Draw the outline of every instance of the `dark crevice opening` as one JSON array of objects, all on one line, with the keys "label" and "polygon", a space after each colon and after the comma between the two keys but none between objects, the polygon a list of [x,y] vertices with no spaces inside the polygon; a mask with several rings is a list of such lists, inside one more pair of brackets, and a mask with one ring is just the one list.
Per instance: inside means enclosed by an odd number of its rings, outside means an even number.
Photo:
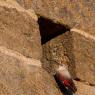
[{"label": "dark crevice opening", "polygon": [[[66,25],[58,24],[60,23],[55,23],[51,20],[43,17],[39,17],[38,22],[40,31],[41,39],[41,43],[42,45],[53,39],[58,36],[63,34],[64,33],[68,31],[70,31],[70,27]],[[64,95],[73,95],[72,91],[66,89],[62,83],[54,76],[55,79],[57,84],[58,84],[58,86],[63,94]]]},{"label": "dark crevice opening", "polygon": [[40,30],[41,39],[41,43],[42,45],[49,41],[50,40],[68,31],[70,31],[70,28],[66,25],[62,25],[58,23],[55,23],[51,20],[43,17],[39,17],[38,22]]},{"label": "dark crevice opening", "polygon": [[81,81],[81,79],[77,77],[73,80],[80,81]]}]

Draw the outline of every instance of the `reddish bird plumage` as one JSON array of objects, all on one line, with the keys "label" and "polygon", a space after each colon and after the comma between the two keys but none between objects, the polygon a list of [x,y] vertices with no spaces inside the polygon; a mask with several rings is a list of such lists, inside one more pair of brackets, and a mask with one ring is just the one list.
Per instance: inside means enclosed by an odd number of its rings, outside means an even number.
[{"label": "reddish bird plumage", "polygon": [[60,65],[57,71],[55,77],[56,75],[56,77],[61,83],[62,84],[68,89],[69,89],[74,93],[75,93],[77,89],[76,88],[74,83],[68,71],[68,70],[65,65],[62,65],[61,67]]}]

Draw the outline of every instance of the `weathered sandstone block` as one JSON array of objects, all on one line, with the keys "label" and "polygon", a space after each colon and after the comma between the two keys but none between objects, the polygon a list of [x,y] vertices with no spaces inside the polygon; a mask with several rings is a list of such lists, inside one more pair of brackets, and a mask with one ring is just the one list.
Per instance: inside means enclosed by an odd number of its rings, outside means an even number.
[{"label": "weathered sandstone block", "polygon": [[[29,4],[35,10],[36,14],[46,17],[55,21],[55,22],[57,21],[63,24],[68,25],[68,26],[77,28],[83,30],[92,34],[95,35],[95,18],[94,20],[95,16],[95,0],[28,0],[29,1],[27,2],[31,1],[33,2]],[[24,1],[28,1],[26,0],[24,0]]]},{"label": "weathered sandstone block", "polygon": [[56,84],[52,76],[51,76],[44,70],[40,67],[40,63],[41,64],[38,60],[27,58],[21,54],[15,51],[11,50],[8,49],[4,47],[0,47],[0,95],[62,95],[60,91],[56,86]]},{"label": "weathered sandstone block", "polygon": [[95,37],[83,31],[75,29],[71,29],[71,31],[66,33],[64,36],[65,36],[64,45],[66,49],[67,53],[67,55],[70,61],[69,61],[71,66],[70,69],[71,73],[74,70],[75,73],[73,74],[76,74],[76,77],[83,81],[85,81],[91,84],[95,84]]},{"label": "weathered sandstone block", "polygon": [[39,28],[37,22],[36,17],[33,13],[32,15],[31,9],[30,12],[28,9],[27,11],[21,7],[14,1],[12,3],[12,0],[9,0],[5,1],[0,1],[0,46],[4,46],[8,48],[19,52],[28,57],[32,57],[38,59],[42,58],[41,57],[41,48],[40,35]]},{"label": "weathered sandstone block", "polygon": [[95,86],[92,86],[86,85],[83,83],[79,82],[75,82],[75,83],[77,87],[77,91],[75,95],[94,95],[95,93]]}]

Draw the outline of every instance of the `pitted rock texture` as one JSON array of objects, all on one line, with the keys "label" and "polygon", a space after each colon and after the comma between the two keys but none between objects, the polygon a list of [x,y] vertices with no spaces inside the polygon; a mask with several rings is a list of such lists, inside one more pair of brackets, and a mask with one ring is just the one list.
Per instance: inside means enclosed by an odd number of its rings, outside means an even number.
[{"label": "pitted rock texture", "polygon": [[32,16],[34,15],[29,14],[29,12],[24,10],[23,8],[18,7],[19,5],[18,6],[14,3],[13,3],[14,5],[10,5],[13,4],[9,2],[8,1],[4,2],[5,1],[0,1],[1,2],[0,5],[0,45],[5,46],[8,48],[12,49],[19,52],[28,57],[32,57],[36,59],[40,59],[41,57],[41,45],[40,36],[39,27],[37,23],[33,17]]},{"label": "pitted rock texture", "polygon": [[[50,72],[54,73],[55,71],[54,70],[58,67],[55,64],[63,63],[68,65],[69,66],[69,70],[73,78],[77,78],[81,81],[79,82],[75,82],[78,90],[75,95],[94,95],[95,90],[95,86],[91,86],[95,84],[95,57],[94,59],[95,51],[94,47],[95,49],[94,43],[95,39],[94,34],[95,36],[95,26],[94,28],[95,20],[95,1],[93,0],[0,0],[0,55],[0,95],[55,95],[63,95],[60,91],[56,86],[56,84],[53,77],[51,76],[44,70],[40,67],[44,64],[45,68]],[[38,17],[42,17],[51,19],[54,23],[60,23],[64,26],[69,26],[69,28],[76,28],[73,32],[73,29],[69,32],[65,31],[66,32],[62,31],[60,29],[56,30],[56,26],[54,29],[57,34],[60,30],[61,32],[61,34],[56,36],[51,39],[50,39],[41,46],[40,28],[37,23]],[[54,31],[52,31],[53,27],[50,28],[52,29],[47,32],[45,30],[44,37],[49,36],[47,37],[51,38],[51,36],[46,34],[48,34],[48,32],[55,35]],[[43,46],[43,58],[45,63],[43,63],[43,64],[39,61],[42,57],[42,48]],[[77,31],[76,29],[81,29]]]},{"label": "pitted rock texture", "polygon": [[23,7],[26,9],[31,9],[32,1],[33,0],[14,0],[18,2],[16,3],[18,3]]},{"label": "pitted rock texture", "polygon": [[[7,49],[2,47],[0,47],[0,95],[62,95],[60,91],[57,87],[55,82],[52,76],[51,76],[44,70],[39,66],[38,66],[34,64],[38,64],[39,61],[38,60],[30,59],[31,60],[30,62],[28,58],[24,58],[23,55],[20,54],[20,55],[12,50]],[[4,49],[5,51],[2,50]],[[20,57],[17,57],[18,56]]]},{"label": "pitted rock texture", "polygon": [[64,37],[65,36],[61,35],[57,37],[56,37],[49,41],[45,44],[43,44],[43,59],[42,59],[44,63],[43,66],[46,70],[52,74],[55,74],[56,69],[57,69],[59,64],[63,64],[68,65],[69,61],[68,57],[64,54],[66,54],[66,49],[64,48],[63,39],[64,41]]},{"label": "pitted rock texture", "polygon": [[75,81],[75,82],[77,89],[77,93],[76,91],[75,95],[94,95],[95,93],[95,86],[92,86],[86,85],[83,83]]},{"label": "pitted rock texture", "polygon": [[[93,39],[92,39],[89,34],[84,33],[86,32],[81,31],[77,30],[79,31],[75,30],[76,31],[71,30],[70,32],[66,32],[64,35],[64,39],[65,38],[63,42],[64,46],[66,50],[66,55],[68,56],[70,64],[69,62],[69,66],[70,65],[69,69],[74,78],[78,78],[83,81],[87,82],[91,84],[95,84],[95,58],[94,60],[95,54],[95,44],[94,46],[95,40]],[[89,35],[90,36],[86,36],[88,35]]]},{"label": "pitted rock texture", "polygon": [[95,58],[94,60],[95,54],[94,56],[95,47],[94,42],[95,44],[95,40],[91,39],[90,36],[86,36],[87,34],[85,36],[83,31],[77,32],[77,29],[76,32],[72,30],[73,31],[68,32],[64,34],[65,40],[63,41],[64,47],[65,47],[67,52],[66,53],[68,54],[66,54],[68,57],[70,61],[69,60],[70,64],[70,70],[71,72],[74,71],[74,77],[76,77],[83,81],[87,82],[91,84],[95,84]]},{"label": "pitted rock texture", "polygon": [[66,64],[67,66],[69,59],[68,61],[68,57],[65,55],[66,51],[64,47],[63,40],[64,42],[64,33],[68,31],[69,29],[66,27],[60,24],[57,24],[52,21],[48,19],[46,19],[42,17],[41,16],[38,20],[40,30],[41,38],[41,42],[43,50],[42,60],[43,62],[43,66],[49,73],[54,74],[56,70],[57,69],[59,64]]},{"label": "pitted rock texture", "polygon": [[65,24],[71,27],[72,29],[72,27],[84,30],[85,31],[90,33],[91,34],[95,35],[95,26],[94,28],[95,22],[95,6],[94,8],[95,4],[95,0],[20,0],[22,1],[17,0],[22,6],[23,4],[25,8],[30,8],[32,7],[38,15],[46,17],[55,21],[55,22],[57,21],[63,24]]},{"label": "pitted rock texture", "polygon": [[94,28],[95,22],[95,6],[94,8],[95,4],[95,0],[89,0],[91,1],[87,0],[32,0],[32,6],[36,13],[42,16],[44,16],[51,19],[55,21],[59,21],[59,22],[67,25],[71,27],[75,27],[76,28],[81,29],[94,35],[95,35],[95,26]]},{"label": "pitted rock texture", "polygon": [[[76,76],[82,80],[86,81],[92,84],[95,84],[95,40],[90,38],[89,39],[90,34],[88,37],[85,37],[85,35],[82,35],[76,32],[73,32],[72,30],[73,45],[73,51],[75,62],[75,68]],[[81,30],[80,32],[82,32]]]},{"label": "pitted rock texture", "polygon": [[[56,22],[57,21],[64,24],[69,26],[71,28],[76,28],[85,31],[85,33],[88,33],[88,35],[92,35],[94,39],[95,32],[95,28],[94,26],[95,22],[94,17],[95,19],[95,14],[94,9],[95,1],[93,0],[74,0],[33,0],[32,1],[31,4],[28,3],[34,10],[38,15],[43,16],[47,18],[51,19]],[[83,80],[88,81],[91,83],[95,82],[94,72],[95,72],[93,69],[94,69],[94,43],[93,39],[90,39],[89,37],[85,39],[85,36],[80,35],[76,31],[76,34],[72,35],[72,33],[69,33],[68,36],[70,36],[63,39],[66,40],[68,45],[65,46],[63,43],[63,47],[64,49],[64,45],[67,50],[67,55],[70,61],[70,70],[73,76],[76,77],[77,74],[79,78]],[[90,71],[89,74],[91,73],[91,75],[90,79],[84,76],[84,75],[88,76],[87,75],[87,72]],[[25,1],[30,2],[31,0],[27,1],[28,0],[23,0]],[[85,66],[85,61],[88,64],[86,65]],[[76,47],[76,50],[74,50],[74,47]],[[77,37],[76,35],[79,35],[77,39]],[[50,48],[47,50],[44,51],[48,51]],[[24,2],[22,3],[26,5]],[[83,39],[83,40],[81,39],[82,37]],[[90,44],[90,45],[88,44],[89,42]],[[81,64],[81,65],[78,64],[82,63]],[[86,72],[85,75],[84,72],[85,72]],[[87,41],[88,38],[88,43]],[[45,45],[44,46],[46,49]],[[50,59],[51,60],[52,56]],[[91,44],[91,48],[90,46]],[[80,51],[78,50],[80,49]],[[47,58],[46,60],[48,60]],[[75,74],[76,72],[76,76]],[[29,7],[30,9],[30,6]],[[79,51],[79,54],[78,52]],[[60,57],[59,58],[60,60]],[[83,73],[83,76],[82,74]]]}]

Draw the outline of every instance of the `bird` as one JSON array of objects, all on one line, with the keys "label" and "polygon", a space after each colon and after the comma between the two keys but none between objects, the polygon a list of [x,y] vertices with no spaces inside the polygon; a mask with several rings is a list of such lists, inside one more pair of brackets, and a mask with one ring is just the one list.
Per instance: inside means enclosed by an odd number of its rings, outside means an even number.
[{"label": "bird", "polygon": [[[55,76],[54,74],[55,79],[59,84],[61,86],[61,90],[64,90],[66,93],[70,93],[65,95],[74,95],[73,92],[74,94],[77,90],[77,89],[70,74],[65,64],[60,64],[62,65],[59,65],[58,69],[56,71]],[[66,90],[67,91],[65,91],[65,90]],[[71,93],[73,94],[70,94]]]}]

